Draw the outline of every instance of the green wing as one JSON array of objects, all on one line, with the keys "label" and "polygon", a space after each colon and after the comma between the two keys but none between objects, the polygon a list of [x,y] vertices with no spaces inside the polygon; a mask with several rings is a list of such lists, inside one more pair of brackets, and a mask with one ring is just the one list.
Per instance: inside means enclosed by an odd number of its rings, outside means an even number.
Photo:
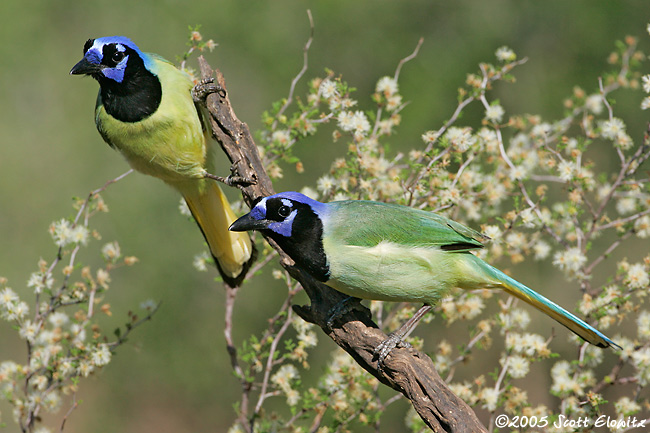
[{"label": "green wing", "polygon": [[489,238],[476,231],[456,222],[437,214],[399,205],[370,201],[361,201],[352,200],[327,203],[332,210],[324,221],[324,236],[337,240],[339,244],[372,247],[384,241],[406,246],[421,247],[434,247],[450,251],[465,251],[482,248],[482,243]]}]

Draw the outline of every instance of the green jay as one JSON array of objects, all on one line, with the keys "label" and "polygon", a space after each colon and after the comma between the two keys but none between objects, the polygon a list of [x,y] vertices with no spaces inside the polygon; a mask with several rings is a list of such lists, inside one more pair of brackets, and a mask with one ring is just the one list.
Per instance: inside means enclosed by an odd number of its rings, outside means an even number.
[{"label": "green jay", "polygon": [[285,192],[262,198],[249,213],[236,220],[229,229],[235,231],[258,230],[272,239],[294,260],[297,266],[307,271],[312,277],[341,292],[355,298],[405,302],[421,302],[425,304],[409,321],[380,346],[380,362],[415,326],[420,317],[454,288],[470,290],[485,288],[501,289],[519,298],[551,317],[588,342],[599,347],[617,346],[613,341],[578,317],[483,261],[471,252],[483,247],[482,242],[489,239],[478,232],[437,214],[400,205],[370,201],[352,200],[321,203],[297,192]]},{"label": "green jay", "polygon": [[158,55],[142,52],[130,39],[120,36],[89,39],[84,46],[84,57],[71,69],[70,74],[91,75],[100,85],[95,110],[96,126],[103,139],[113,148],[118,150],[136,171],[159,178],[179,192],[183,196],[207,243],[221,276],[230,285],[240,284],[252,260],[253,246],[247,233],[232,233],[227,229],[236,217],[219,185],[204,177],[213,169],[213,160],[217,151],[203,125],[203,118],[191,95],[193,83],[189,76]]}]

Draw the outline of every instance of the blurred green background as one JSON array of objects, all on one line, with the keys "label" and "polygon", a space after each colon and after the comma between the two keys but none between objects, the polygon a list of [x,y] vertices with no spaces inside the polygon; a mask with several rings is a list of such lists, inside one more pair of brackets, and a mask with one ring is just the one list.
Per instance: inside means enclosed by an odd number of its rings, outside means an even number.
[{"label": "blurred green background", "polygon": [[[261,112],[287,94],[290,82],[302,65],[302,48],[310,33],[306,10],[311,8],[316,26],[307,78],[322,74],[327,66],[357,88],[362,109],[370,107],[368,96],[380,76],[393,74],[398,61],[412,51],[421,36],[425,39],[419,56],[402,69],[400,91],[410,103],[403,111],[403,123],[391,144],[397,150],[421,146],[420,133],[437,127],[454,112],[457,89],[481,61],[494,61],[494,50],[505,44],[531,61],[516,70],[517,82],[494,89],[509,114],[538,113],[552,120],[562,115],[562,99],[570,94],[575,84],[593,92],[615,42],[630,34],[640,38],[640,47],[648,51],[650,11],[647,1],[550,0],[543,2],[517,0],[405,1],[193,1],[162,0],[126,1],[5,0],[0,3],[0,177],[0,275],[9,278],[9,285],[29,300],[24,284],[40,258],[51,261],[56,253],[46,228],[53,220],[72,215],[72,196],[82,196],[128,169],[122,158],[103,143],[93,124],[93,109],[98,86],[92,79],[67,76],[70,68],[80,59],[86,38],[120,34],[130,37],[145,51],[155,52],[171,60],[185,51],[189,25],[201,24],[202,35],[220,44],[207,58],[224,72],[236,114],[254,130],[259,129]],[[138,329],[105,370],[81,383],[81,404],[68,421],[66,432],[224,432],[234,420],[233,403],[239,399],[239,383],[231,374],[223,337],[223,290],[212,281],[217,272],[197,273],[192,266],[193,255],[204,249],[198,229],[178,212],[178,196],[159,181],[135,173],[103,194],[112,212],[93,219],[104,240],[92,244],[95,251],[104,241],[119,240],[123,253],[139,257],[139,265],[115,271],[107,299],[115,315],[101,321],[109,329],[125,322],[127,310],[150,298],[163,302],[153,321]],[[235,315],[235,340],[263,329],[282,302],[286,291],[278,281],[259,281],[241,292]],[[334,158],[346,154],[345,140],[332,144],[328,132],[305,141],[296,152],[305,164],[305,174],[297,175],[289,166],[275,190],[297,189],[314,183]],[[0,359],[24,360],[24,348],[7,324],[0,322]],[[630,109],[621,106],[618,115],[628,121],[628,131],[638,141],[646,121],[633,102]],[[322,337],[312,361],[312,373],[319,374],[334,344]],[[404,404],[383,422],[384,431],[401,431]],[[433,351],[441,331],[421,328],[420,335],[428,335],[427,348]],[[15,431],[7,404],[0,403],[7,431]],[[544,288],[549,297],[563,301],[559,286]],[[529,282],[541,279],[539,268],[530,268]]]}]

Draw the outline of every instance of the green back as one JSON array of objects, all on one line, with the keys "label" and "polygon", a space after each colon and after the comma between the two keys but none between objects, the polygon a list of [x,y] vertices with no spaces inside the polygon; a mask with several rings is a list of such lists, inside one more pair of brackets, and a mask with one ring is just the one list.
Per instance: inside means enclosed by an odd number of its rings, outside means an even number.
[{"label": "green back", "polygon": [[455,248],[445,247],[454,251],[465,251],[482,248],[482,241],[489,239],[480,233],[463,225],[437,214],[399,205],[370,201],[351,200],[327,203],[331,209],[324,221],[324,236],[339,244],[372,247],[383,241],[387,241],[406,246],[423,247],[439,247],[455,245]]}]

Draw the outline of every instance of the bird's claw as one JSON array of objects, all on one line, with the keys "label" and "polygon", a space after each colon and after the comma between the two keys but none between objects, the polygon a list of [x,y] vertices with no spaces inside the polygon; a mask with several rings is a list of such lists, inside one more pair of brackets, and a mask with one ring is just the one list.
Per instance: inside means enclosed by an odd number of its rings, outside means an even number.
[{"label": "bird's claw", "polygon": [[381,371],[383,370],[384,362],[385,358],[397,347],[402,348],[410,348],[413,346],[411,344],[403,340],[403,336],[399,333],[393,332],[383,341],[374,349],[373,356],[373,360],[376,359],[378,364],[378,370]]},{"label": "bird's claw", "polygon": [[229,186],[233,187],[244,187],[257,184],[257,180],[237,175],[230,175],[225,179],[224,183]]},{"label": "bird's claw", "polygon": [[226,177],[219,176],[211,174],[206,172],[203,177],[210,179],[223,183],[231,187],[244,187],[256,184],[257,180],[244,177],[237,175],[232,174]]},{"label": "bird's claw", "polygon": [[211,77],[200,80],[193,88],[191,92],[193,100],[198,103],[205,103],[206,98],[211,94],[218,93],[222,98],[226,96],[226,90],[218,84],[214,82],[214,78]]},{"label": "bird's claw", "polygon": [[[257,184],[257,179],[253,178],[249,178],[242,176],[238,175],[237,166],[239,160],[233,163],[230,168],[231,174],[227,179],[227,182],[230,182],[229,186],[244,187]],[[256,175],[253,173],[254,177]]]},{"label": "bird's claw", "polygon": [[331,330],[333,329],[334,321],[346,314],[356,309],[361,308],[360,299],[353,297],[347,297],[335,305],[328,311],[328,315],[326,323],[327,327]]}]

